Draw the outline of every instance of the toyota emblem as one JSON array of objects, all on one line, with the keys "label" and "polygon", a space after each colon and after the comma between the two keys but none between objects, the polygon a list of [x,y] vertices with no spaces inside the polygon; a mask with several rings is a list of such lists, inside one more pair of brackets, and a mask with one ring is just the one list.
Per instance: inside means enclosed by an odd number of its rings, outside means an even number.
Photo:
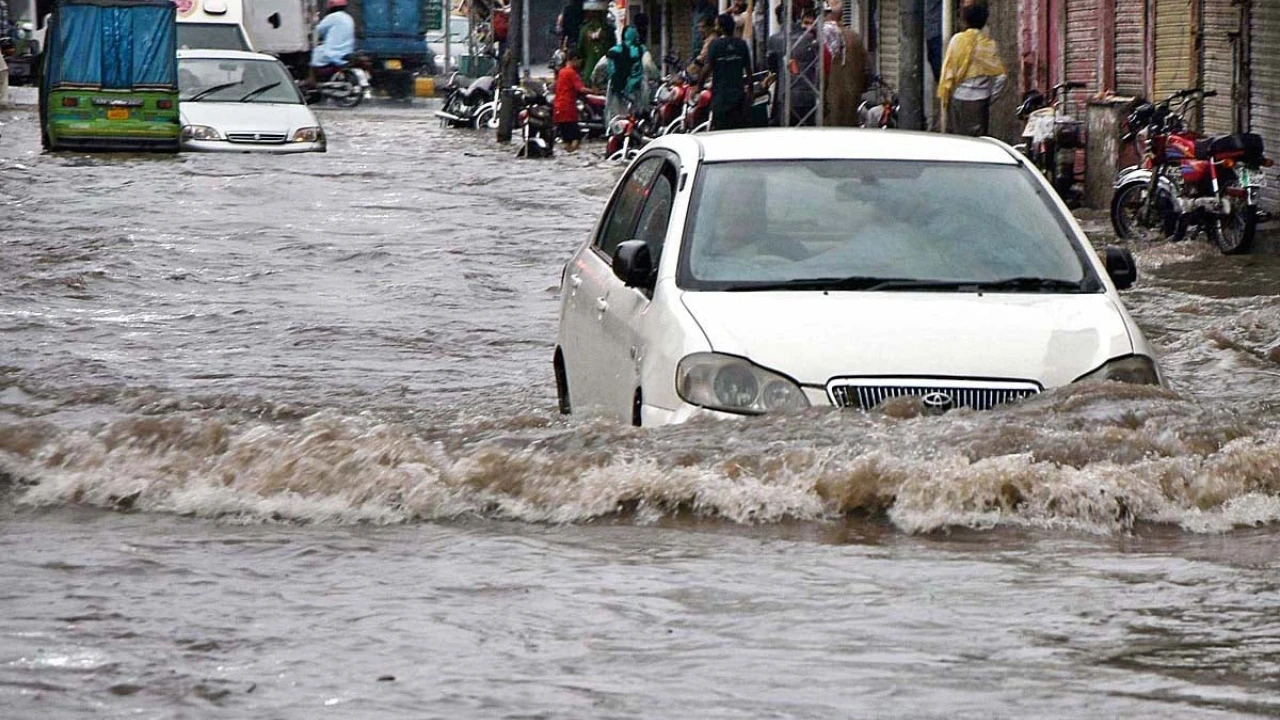
[{"label": "toyota emblem", "polygon": [[937,413],[941,413],[954,408],[954,399],[947,393],[939,391],[934,391],[925,395],[920,399],[926,411]]}]

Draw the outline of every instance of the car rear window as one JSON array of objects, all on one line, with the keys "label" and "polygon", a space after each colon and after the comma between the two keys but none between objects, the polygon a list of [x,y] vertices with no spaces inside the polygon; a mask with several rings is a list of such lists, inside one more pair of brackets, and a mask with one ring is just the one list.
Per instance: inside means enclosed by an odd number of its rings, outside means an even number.
[{"label": "car rear window", "polygon": [[1045,278],[1089,286],[1093,275],[1084,258],[1085,249],[1074,241],[1068,223],[1029,172],[1020,166],[946,162],[839,160],[715,162],[702,167],[692,202],[677,281],[690,289],[720,289],[752,282],[774,283],[815,278],[859,277],[983,283],[1019,278]]}]

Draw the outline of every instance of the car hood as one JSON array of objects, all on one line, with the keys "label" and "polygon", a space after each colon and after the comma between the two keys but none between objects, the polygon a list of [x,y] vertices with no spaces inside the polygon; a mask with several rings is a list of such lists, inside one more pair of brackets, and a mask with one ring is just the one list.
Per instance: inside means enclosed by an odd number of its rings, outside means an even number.
[{"label": "car hood", "polygon": [[1046,387],[1067,384],[1114,357],[1132,354],[1134,346],[1123,314],[1107,294],[914,293],[910,292],[684,292],[682,300],[707,337],[713,351],[746,357],[761,366],[780,371],[807,385],[823,385],[837,376],[905,376],[982,378],[1036,381]]},{"label": "car hood", "polygon": [[222,132],[288,132],[299,128],[319,125],[313,113],[307,106],[300,104],[203,102],[180,102],[180,112],[182,124],[211,126]]}]

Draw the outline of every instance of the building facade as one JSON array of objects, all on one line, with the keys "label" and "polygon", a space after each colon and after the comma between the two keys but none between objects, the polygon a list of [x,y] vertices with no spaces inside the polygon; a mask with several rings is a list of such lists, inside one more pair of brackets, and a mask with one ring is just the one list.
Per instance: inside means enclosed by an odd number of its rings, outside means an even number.
[{"label": "building facade", "polygon": [[[1071,110],[1083,118],[1086,102],[1113,96],[1160,100],[1184,88],[1197,87],[1218,92],[1187,114],[1193,127],[1209,134],[1251,131],[1262,135],[1270,153],[1280,153],[1280,3],[1275,0],[1019,0],[1019,64],[1023,71],[1022,89],[1045,89],[1065,80],[1087,83]],[[1272,176],[1264,197],[1273,210],[1280,206],[1280,177]]]}]

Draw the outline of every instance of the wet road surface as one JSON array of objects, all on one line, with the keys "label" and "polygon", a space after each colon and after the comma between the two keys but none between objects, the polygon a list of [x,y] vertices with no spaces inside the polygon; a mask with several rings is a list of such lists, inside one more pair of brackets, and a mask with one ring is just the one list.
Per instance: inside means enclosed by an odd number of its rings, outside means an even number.
[{"label": "wet road surface", "polygon": [[312,157],[39,155],[34,113],[0,110],[0,588],[0,716],[7,718],[620,717],[1136,717],[1195,718],[1280,716],[1280,564],[1274,552],[1280,508],[1280,263],[1273,254],[1227,259],[1194,242],[1137,249],[1144,277],[1125,300],[1158,350],[1171,388],[1071,388],[988,413],[909,418],[819,410],[793,417],[639,430],[555,413],[550,363],[560,268],[602,207],[618,171],[584,155],[524,163],[476,133],[442,130],[420,107],[323,112],[332,150]]}]

